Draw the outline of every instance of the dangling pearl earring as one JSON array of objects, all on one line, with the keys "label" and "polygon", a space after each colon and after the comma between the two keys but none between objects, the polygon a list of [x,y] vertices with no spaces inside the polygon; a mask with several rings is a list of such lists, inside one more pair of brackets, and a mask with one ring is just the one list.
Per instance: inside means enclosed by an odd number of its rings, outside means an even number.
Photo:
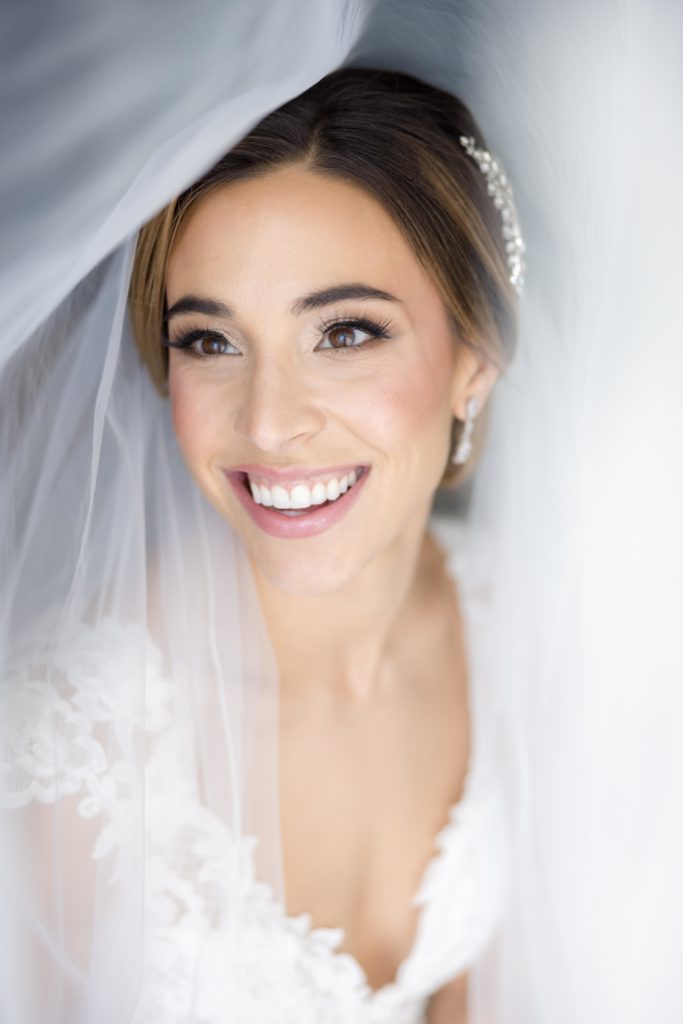
[{"label": "dangling pearl earring", "polygon": [[471,396],[466,403],[466,417],[464,429],[454,452],[451,458],[451,462],[456,465],[465,463],[469,457],[472,451],[471,436],[475,417],[479,410],[480,405],[479,400],[476,396]]}]

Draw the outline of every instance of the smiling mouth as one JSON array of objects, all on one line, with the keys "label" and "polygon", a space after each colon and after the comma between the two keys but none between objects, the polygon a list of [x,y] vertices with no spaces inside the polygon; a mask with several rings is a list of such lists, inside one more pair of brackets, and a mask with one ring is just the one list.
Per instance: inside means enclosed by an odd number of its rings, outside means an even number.
[{"label": "smiling mouth", "polygon": [[344,476],[323,475],[320,479],[310,478],[306,484],[302,481],[294,482],[287,488],[264,477],[253,478],[246,471],[225,471],[228,479],[241,504],[260,529],[278,538],[301,539],[325,532],[339,522],[356,503],[364,488],[370,472],[370,466],[358,466]]}]

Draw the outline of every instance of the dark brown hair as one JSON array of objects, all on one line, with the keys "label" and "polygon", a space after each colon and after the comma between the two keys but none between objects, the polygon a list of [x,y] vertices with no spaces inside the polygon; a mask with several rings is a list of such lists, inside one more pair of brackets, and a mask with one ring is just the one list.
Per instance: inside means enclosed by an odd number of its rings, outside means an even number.
[{"label": "dark brown hair", "polygon": [[[130,307],[136,343],[160,393],[167,392],[168,353],[161,343],[165,301],[165,274],[170,252],[195,202],[213,189],[290,164],[300,164],[317,173],[340,178],[366,190],[388,211],[433,281],[451,318],[455,341],[479,349],[503,372],[514,356],[516,344],[516,294],[510,280],[500,216],[487,189],[485,177],[457,140],[461,134],[474,136],[479,146],[487,146],[468,108],[454,96],[404,73],[345,67],[326,76],[310,88],[267,115],[209,171],[143,227],[139,235],[130,290]],[[473,435],[474,453],[465,467],[446,466],[442,484],[456,483],[468,474],[484,439],[486,416],[481,414]],[[457,443],[463,422],[454,419],[451,444]]]}]

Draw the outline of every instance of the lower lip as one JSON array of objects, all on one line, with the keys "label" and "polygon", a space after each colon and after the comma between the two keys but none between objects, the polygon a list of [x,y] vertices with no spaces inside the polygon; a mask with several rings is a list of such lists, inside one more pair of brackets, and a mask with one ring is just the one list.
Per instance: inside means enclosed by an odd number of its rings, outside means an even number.
[{"label": "lower lip", "polygon": [[245,475],[241,474],[225,473],[243,507],[247,510],[257,526],[270,535],[281,538],[298,539],[313,536],[324,532],[344,517],[357,500],[369,475],[370,467],[363,467],[363,472],[345,494],[330,504],[315,506],[295,517],[282,515],[272,508],[257,504],[252,497]]}]

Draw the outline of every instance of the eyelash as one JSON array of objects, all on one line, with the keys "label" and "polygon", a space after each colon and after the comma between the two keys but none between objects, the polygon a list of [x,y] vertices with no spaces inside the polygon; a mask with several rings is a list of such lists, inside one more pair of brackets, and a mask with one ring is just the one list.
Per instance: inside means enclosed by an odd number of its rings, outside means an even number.
[{"label": "eyelash", "polygon": [[[359,350],[391,337],[389,321],[376,321],[362,317],[357,318],[351,317],[317,322],[316,327],[323,341],[325,335],[334,329],[345,328],[363,331],[372,336],[367,340],[355,345],[332,347],[321,350],[336,354]],[[223,355],[229,355],[233,353],[205,353],[191,347],[195,342],[208,337],[232,344],[224,335],[217,331],[208,328],[203,330],[193,329],[181,334],[177,340],[172,341],[167,336],[162,339],[164,346],[180,349],[193,358],[202,359],[211,359]]]}]

